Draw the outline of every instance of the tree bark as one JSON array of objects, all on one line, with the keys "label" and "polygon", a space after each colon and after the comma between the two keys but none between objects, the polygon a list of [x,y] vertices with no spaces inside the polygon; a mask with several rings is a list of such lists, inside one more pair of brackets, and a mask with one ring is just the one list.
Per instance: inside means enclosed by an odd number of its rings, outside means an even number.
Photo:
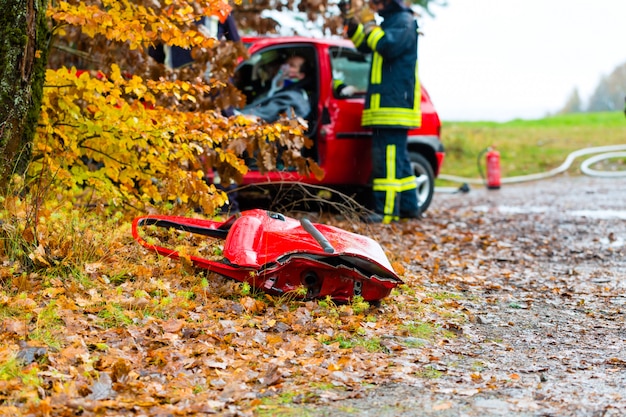
[{"label": "tree bark", "polygon": [[30,160],[32,144],[40,111],[50,35],[47,21],[45,16],[48,0],[0,0],[0,192],[6,192],[13,174],[24,174]]}]

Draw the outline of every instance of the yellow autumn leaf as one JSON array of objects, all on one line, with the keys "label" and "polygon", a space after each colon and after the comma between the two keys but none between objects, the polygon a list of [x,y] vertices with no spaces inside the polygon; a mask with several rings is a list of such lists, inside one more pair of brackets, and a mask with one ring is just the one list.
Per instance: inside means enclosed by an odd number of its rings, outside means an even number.
[{"label": "yellow autumn leaf", "polygon": [[329,364],[327,369],[332,372],[333,371],[338,371],[342,369],[339,365],[335,363],[330,363],[332,364]]}]

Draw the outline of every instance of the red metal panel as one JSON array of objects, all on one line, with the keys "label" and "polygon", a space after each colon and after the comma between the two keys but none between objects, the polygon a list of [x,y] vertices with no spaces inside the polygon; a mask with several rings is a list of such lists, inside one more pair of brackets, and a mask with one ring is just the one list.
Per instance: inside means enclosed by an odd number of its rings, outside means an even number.
[{"label": "red metal panel", "polygon": [[189,257],[194,265],[252,285],[268,293],[282,294],[304,287],[308,290],[305,298],[318,298],[330,296],[337,301],[346,302],[358,294],[368,301],[377,301],[387,296],[401,281],[394,271],[383,250],[377,242],[368,237],[349,232],[333,226],[313,223],[284,216],[281,214],[257,209],[243,212],[223,222],[174,216],[148,216],[135,218],[132,227],[133,237],[142,245],[163,255],[177,259],[181,255],[175,250],[149,243],[141,235],[140,228],[150,225],[175,229],[225,240],[222,260],[217,261],[193,256]]}]

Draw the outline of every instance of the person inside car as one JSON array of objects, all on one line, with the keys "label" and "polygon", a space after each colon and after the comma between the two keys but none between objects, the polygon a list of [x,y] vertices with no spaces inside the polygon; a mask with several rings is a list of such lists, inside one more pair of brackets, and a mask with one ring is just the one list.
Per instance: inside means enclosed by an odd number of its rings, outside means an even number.
[{"label": "person inside car", "polygon": [[297,55],[291,55],[278,70],[272,79],[271,85],[267,93],[256,98],[242,109],[235,112],[261,119],[269,123],[277,121],[283,113],[289,117],[293,114],[298,117],[304,118],[311,112],[311,107],[306,90],[306,85],[308,72],[306,60],[303,56]]}]

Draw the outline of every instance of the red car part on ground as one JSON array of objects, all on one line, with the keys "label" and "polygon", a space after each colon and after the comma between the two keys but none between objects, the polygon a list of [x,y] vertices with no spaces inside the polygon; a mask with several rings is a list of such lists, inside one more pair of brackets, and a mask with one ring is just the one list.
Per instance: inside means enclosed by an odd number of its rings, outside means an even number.
[{"label": "red car part on ground", "polygon": [[178,251],[150,243],[140,236],[140,229],[150,225],[222,239],[224,243],[221,260],[212,260],[195,256],[188,257],[194,266],[249,284],[270,294],[278,295],[294,292],[303,286],[307,290],[304,299],[329,297],[339,302],[348,302],[355,296],[362,296],[367,302],[375,302],[389,295],[392,289],[402,282],[393,269],[380,245],[370,238],[343,230],[334,226],[312,223],[306,219],[298,220],[278,213],[257,209],[245,211],[222,222],[176,216],[147,216],[135,218],[132,225],[132,235],[141,245],[162,255],[177,259],[181,256]]}]

